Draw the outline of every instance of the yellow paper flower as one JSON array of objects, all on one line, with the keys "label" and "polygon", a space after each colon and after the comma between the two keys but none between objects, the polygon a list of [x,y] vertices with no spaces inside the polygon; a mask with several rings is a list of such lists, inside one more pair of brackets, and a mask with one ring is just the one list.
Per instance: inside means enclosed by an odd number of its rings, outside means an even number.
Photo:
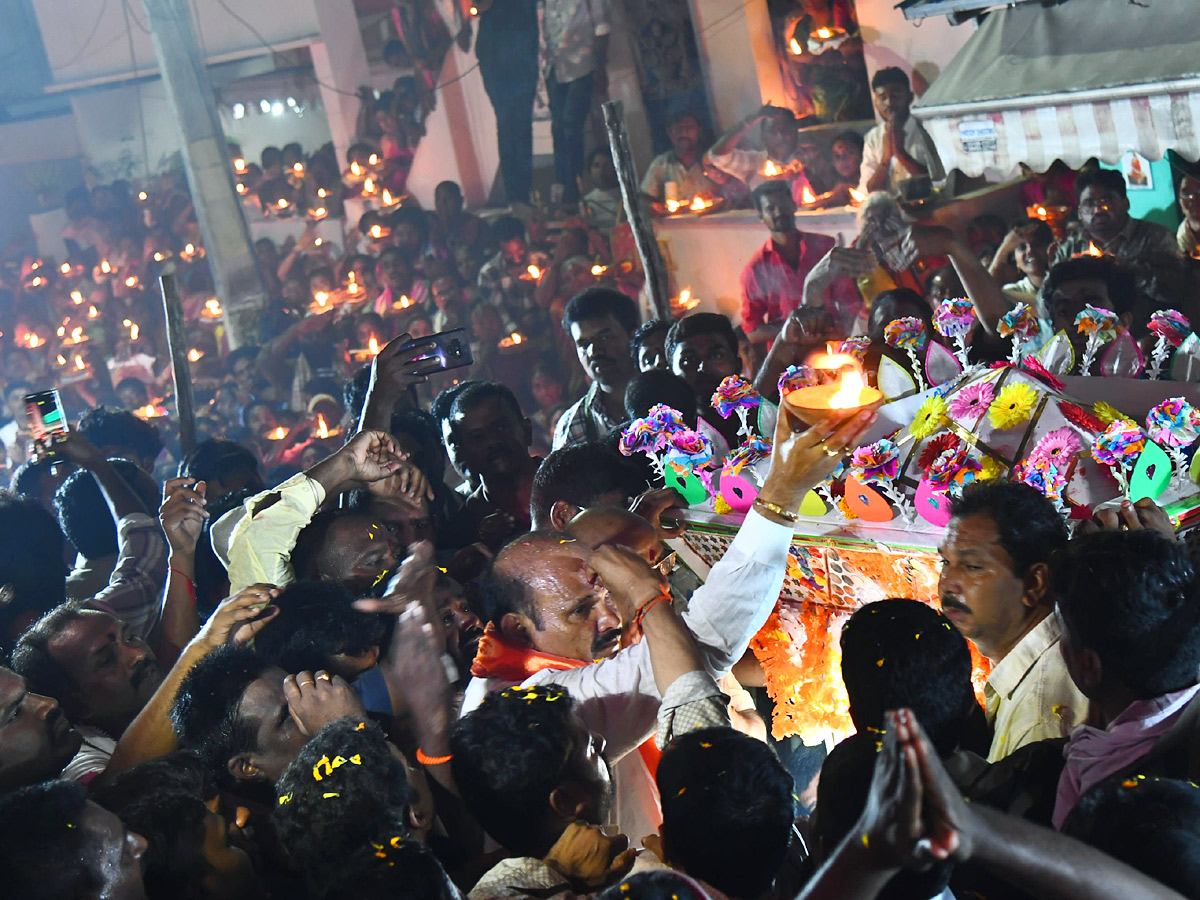
[{"label": "yellow paper flower", "polygon": [[926,399],[918,409],[910,426],[910,433],[915,440],[922,440],[930,436],[940,428],[947,415],[948,409],[946,400],[942,397],[935,394]]},{"label": "yellow paper flower", "polygon": [[1097,418],[1098,418],[1107,425],[1119,419],[1127,419],[1128,417],[1109,404],[1103,401],[1099,401],[1094,406],[1094,412]]},{"label": "yellow paper flower", "polygon": [[1028,419],[1038,399],[1038,392],[1025,383],[1014,383],[1006,386],[1001,390],[989,408],[987,417],[994,428],[1002,430],[1010,428],[1022,423]]},{"label": "yellow paper flower", "polygon": [[981,470],[978,476],[979,480],[984,481],[992,481],[998,479],[1004,469],[999,462],[989,456],[982,457]]}]

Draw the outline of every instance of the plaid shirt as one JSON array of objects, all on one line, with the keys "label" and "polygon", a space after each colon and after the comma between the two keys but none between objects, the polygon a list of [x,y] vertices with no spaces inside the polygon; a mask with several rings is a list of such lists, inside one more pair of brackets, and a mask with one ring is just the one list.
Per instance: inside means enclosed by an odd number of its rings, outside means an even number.
[{"label": "plaid shirt", "polygon": [[146,638],[158,620],[161,607],[161,597],[167,575],[166,543],[157,519],[142,513],[134,513],[120,519],[117,525],[119,555],[107,586],[86,603],[87,607],[108,612],[132,627],[139,637]]},{"label": "plaid shirt", "polygon": [[604,437],[619,424],[609,416],[600,397],[599,385],[593,382],[584,396],[561,415],[555,427],[552,446],[553,451],[568,446],[597,441]]}]

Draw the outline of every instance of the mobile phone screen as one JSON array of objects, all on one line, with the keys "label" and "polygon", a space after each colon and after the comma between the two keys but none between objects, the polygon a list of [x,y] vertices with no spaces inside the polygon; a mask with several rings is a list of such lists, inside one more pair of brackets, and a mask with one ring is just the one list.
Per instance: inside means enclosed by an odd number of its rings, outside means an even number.
[{"label": "mobile phone screen", "polygon": [[432,344],[434,348],[415,361],[421,365],[420,369],[415,370],[415,374],[427,375],[442,371],[469,366],[474,361],[465,329],[459,328],[414,340],[405,345],[402,350],[410,349],[419,345]]},{"label": "mobile phone screen", "polygon": [[65,434],[69,431],[58,390],[50,390],[26,395],[25,400],[26,410],[31,433],[36,441],[46,444],[56,435]]}]

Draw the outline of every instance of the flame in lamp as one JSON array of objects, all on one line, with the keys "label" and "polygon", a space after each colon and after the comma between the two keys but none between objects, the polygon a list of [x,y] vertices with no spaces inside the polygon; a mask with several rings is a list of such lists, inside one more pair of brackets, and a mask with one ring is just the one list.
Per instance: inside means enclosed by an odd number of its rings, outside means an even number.
[{"label": "flame in lamp", "polygon": [[469,13],[472,17],[478,16],[479,12],[478,7],[474,6],[470,6]]},{"label": "flame in lamp", "polygon": [[768,159],[763,169],[762,174],[766,177],[774,177],[780,175],[782,170],[772,160]]},{"label": "flame in lamp", "polygon": [[139,200],[144,202],[148,199],[148,195],[146,191],[141,191],[138,195]]},{"label": "flame in lamp", "polygon": [[597,264],[592,266],[591,270],[591,274],[598,277],[606,273],[608,267],[604,265]]},{"label": "flame in lamp", "polygon": [[370,236],[375,239],[380,239],[383,235],[383,231],[382,226],[378,225],[373,225],[369,230]]},{"label": "flame in lamp", "polygon": [[318,247],[323,244],[323,238],[317,237],[314,241],[314,246]]},{"label": "flame in lamp", "polygon": [[329,293],[324,291],[318,291],[314,293],[314,299],[319,307],[325,307],[329,300]]},{"label": "flame in lamp", "polygon": [[681,203],[676,200],[670,199],[665,201],[665,205],[669,213],[675,213],[681,207]]},{"label": "flame in lamp", "polygon": [[833,35],[833,30],[827,27],[821,27],[816,29],[813,33],[819,40],[829,40]]},{"label": "flame in lamp", "polygon": [[138,284],[138,280],[137,276],[130,276],[125,279],[125,285],[130,288],[135,288]]},{"label": "flame in lamp", "polygon": [[35,276],[30,283],[32,287],[38,287],[46,283],[46,279],[41,276]]},{"label": "flame in lamp", "polygon": [[1089,241],[1089,244],[1085,255],[1096,257],[1102,257],[1104,254],[1095,244]]},{"label": "flame in lamp", "polygon": [[324,207],[320,207],[314,210],[313,210],[311,214],[313,219],[324,219],[327,215],[327,209]]},{"label": "flame in lamp", "polygon": [[379,340],[372,334],[368,342],[368,353],[372,356],[377,356],[380,350]]},{"label": "flame in lamp", "polygon": [[99,312],[96,306],[90,305],[87,314],[89,319],[94,319],[99,316]]},{"label": "flame in lamp", "polygon": [[382,203],[386,206],[390,206],[394,203],[393,198],[389,190],[385,188],[382,193],[381,197]]},{"label": "flame in lamp", "polygon": [[376,153],[371,153],[368,159],[368,164],[371,166],[377,166],[379,163],[379,157]]},{"label": "flame in lamp", "polygon": [[523,343],[524,337],[518,332],[514,331],[508,336],[502,339],[499,343],[499,347],[506,348],[517,346]]},{"label": "flame in lamp", "polygon": [[527,268],[527,272],[534,280],[538,280],[541,278],[542,274],[541,270],[536,265],[530,264]]},{"label": "flame in lamp", "polygon": [[45,340],[41,338],[36,333],[30,332],[26,332],[22,337],[22,342],[27,347],[31,349],[35,349],[45,343]]},{"label": "flame in lamp", "polygon": [[796,37],[792,37],[789,43],[789,48],[793,55],[799,56],[803,54],[803,49]]},{"label": "flame in lamp", "polygon": [[271,440],[282,440],[287,436],[288,431],[284,426],[280,425],[271,431],[267,433],[266,437]]},{"label": "flame in lamp", "polygon": [[83,358],[80,354],[76,354],[74,358],[74,363],[76,370],[81,371],[86,370],[86,364]]},{"label": "flame in lamp", "polygon": [[59,354],[57,357],[57,361],[58,365],[62,366],[66,366],[66,360],[63,355]]},{"label": "flame in lamp", "polygon": [[375,193],[375,184],[373,178],[368,178],[364,181],[363,188],[363,192],[367,194]]},{"label": "flame in lamp", "polygon": [[113,271],[111,265],[107,259],[103,259],[100,264],[100,269],[104,274],[109,274]]},{"label": "flame in lamp", "polygon": [[56,332],[57,336],[61,338],[66,336],[66,330],[65,326],[60,326]]},{"label": "flame in lamp", "polygon": [[689,288],[684,288],[680,293],[678,297],[673,299],[672,303],[677,309],[685,311],[690,310],[698,306],[700,302],[700,298],[693,295]]},{"label": "flame in lamp", "polygon": [[852,187],[848,190],[853,203],[860,204],[865,201],[867,197],[866,193],[858,190],[857,188]]},{"label": "flame in lamp", "polygon": [[60,267],[60,272],[64,275],[69,275],[71,271],[71,267],[70,263],[63,263]]},{"label": "flame in lamp", "polygon": [[318,413],[317,422],[316,436],[321,439],[328,438],[330,433],[327,423],[322,414]]},{"label": "flame in lamp", "polygon": [[789,392],[783,399],[786,404],[801,420],[811,425],[833,417],[835,410],[849,411],[883,402],[881,392],[866,385],[861,367],[853,356],[846,354],[819,354],[809,361],[812,368],[841,374],[834,381]]},{"label": "flame in lamp", "polygon": [[713,206],[713,201],[707,201],[703,198],[697,195],[693,200],[689,207],[690,210],[694,212],[701,212]]},{"label": "flame in lamp", "polygon": [[361,175],[363,171],[362,167],[360,165],[357,161],[351,162],[350,168],[351,174],[357,177]]},{"label": "flame in lamp", "polygon": [[245,184],[238,182],[235,187],[238,194],[246,194],[247,188]]},{"label": "flame in lamp", "polygon": [[160,262],[165,258],[161,252],[155,252],[153,257],[156,262]]},{"label": "flame in lamp", "polygon": [[400,309],[406,309],[413,304],[412,303],[411,299],[406,295],[402,295],[398,301],[398,305]]},{"label": "flame in lamp", "polygon": [[195,348],[189,350],[187,355],[190,362],[197,362],[205,356],[201,351]]},{"label": "flame in lamp", "polygon": [[288,208],[289,204],[286,198],[280,198],[277,202],[277,206],[280,210]]},{"label": "flame in lamp", "polygon": [[83,326],[75,326],[70,333],[70,343],[75,344],[79,343],[85,340],[83,333]]},{"label": "flame in lamp", "polygon": [[70,298],[75,305],[80,305],[84,302],[84,298],[82,292],[78,290],[74,290],[70,292]]},{"label": "flame in lamp", "polygon": [[245,159],[240,157],[234,159],[234,166],[235,170],[239,173],[244,173],[246,170],[246,163]]},{"label": "flame in lamp", "polygon": [[293,172],[301,176],[304,172],[304,166],[302,162],[297,162],[293,164]]},{"label": "flame in lamp", "polygon": [[191,243],[187,243],[182,254],[186,257],[190,257],[195,254],[196,250],[195,245]]},{"label": "flame in lamp", "polygon": [[816,201],[816,197],[810,187],[807,184],[803,186],[802,193],[802,202],[807,203],[812,203]]},{"label": "flame in lamp", "polygon": [[319,188],[317,192],[318,198],[323,199],[328,196],[328,192],[323,188]]},{"label": "flame in lamp", "polygon": [[201,314],[212,319],[218,317],[222,314],[221,306],[218,298],[214,297],[209,299],[205,302],[205,308]]},{"label": "flame in lamp", "polygon": [[359,291],[359,285],[354,281],[352,279],[347,288],[349,294],[356,295]]},{"label": "flame in lamp", "polygon": [[136,414],[144,418],[154,417],[156,414],[156,409],[153,403],[136,410]]},{"label": "flame in lamp", "polygon": [[131,341],[135,341],[139,339],[140,330],[139,326],[135,323],[130,326],[130,337]]}]

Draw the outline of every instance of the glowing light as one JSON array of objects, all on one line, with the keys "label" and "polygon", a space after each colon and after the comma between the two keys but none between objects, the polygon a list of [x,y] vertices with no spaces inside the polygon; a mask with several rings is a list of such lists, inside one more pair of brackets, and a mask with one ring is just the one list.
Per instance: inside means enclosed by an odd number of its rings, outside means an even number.
[{"label": "glowing light", "polygon": [[83,326],[76,326],[71,330],[70,337],[70,343],[76,344],[82,342],[86,339],[83,334]]},{"label": "glowing light", "polygon": [[197,362],[204,357],[204,353],[194,347],[188,351],[188,358],[190,362]]},{"label": "glowing light", "polygon": [[110,274],[113,270],[111,265],[107,259],[101,260],[100,268],[102,272],[106,274]]},{"label": "glowing light", "polygon": [[317,237],[314,241],[314,246],[318,247],[323,244],[323,238]]},{"label": "glowing light", "polygon": [[762,174],[767,177],[774,177],[781,174],[781,169],[773,161],[768,159],[763,169]]},{"label": "glowing light", "polygon": [[368,341],[368,353],[372,356],[377,356],[380,349],[379,343],[376,337],[373,334]]},{"label": "glowing light", "polygon": [[604,265],[597,264],[592,266],[591,270],[591,274],[598,277],[606,273],[608,267]]},{"label": "glowing light", "polygon": [[409,308],[413,303],[407,295],[402,295],[399,300],[397,305],[398,305],[400,309],[405,309]]},{"label": "glowing light", "polygon": [[328,303],[330,296],[328,292],[322,291],[318,291],[314,293],[314,298],[319,307],[325,307]]},{"label": "glowing light", "polygon": [[247,168],[245,158],[234,158],[234,163],[235,171],[242,173],[246,172]]},{"label": "glowing light", "polygon": [[84,298],[82,292],[78,290],[74,290],[70,292],[70,298],[75,305],[80,305],[84,302]]},{"label": "glowing light", "polygon": [[792,53],[793,54],[798,56],[803,54],[803,49],[798,40],[794,37],[790,39],[789,47]]},{"label": "glowing light", "polygon": [[356,161],[351,163],[350,170],[353,175],[357,177],[362,175],[363,170],[360,164]]},{"label": "glowing light", "polygon": [[183,252],[185,256],[190,256],[195,254],[196,250],[195,245],[191,243],[186,244]]},{"label": "glowing light", "polygon": [[1095,257],[1102,257],[1104,254],[1095,244],[1089,241],[1089,245],[1086,254]]},{"label": "glowing light", "polygon": [[850,197],[854,203],[861,203],[865,201],[867,196],[864,192],[859,191],[857,188],[851,187],[849,190]]},{"label": "glowing light", "polygon": [[222,309],[218,298],[214,297],[209,299],[205,302],[205,307],[201,314],[206,317],[211,318],[215,318],[222,315]]},{"label": "glowing light", "polygon": [[330,433],[328,426],[322,414],[318,414],[317,419],[318,420],[317,425],[316,436],[321,439],[328,438]]},{"label": "glowing light", "polygon": [[66,329],[65,326],[60,326],[56,332],[57,336],[61,338],[65,337],[66,333]]},{"label": "glowing light", "polygon": [[365,180],[363,184],[363,192],[367,194],[375,193],[375,184],[373,179],[368,177]]},{"label": "glowing light", "polygon": [[668,212],[672,213],[676,212],[680,208],[681,204],[678,200],[668,199],[665,203]]},{"label": "glowing light", "polygon": [[277,202],[278,208],[282,210],[288,208],[289,204],[286,198],[280,198]]},{"label": "glowing light", "polygon": [[1041,206],[1038,206],[1036,212],[1037,216],[1040,218],[1044,218],[1049,214],[1045,207]]},{"label": "glowing light", "polygon": [[35,276],[30,283],[32,287],[39,287],[45,284],[46,280],[40,276]]},{"label": "glowing light", "polygon": [[57,357],[57,362],[60,366],[64,366],[66,364],[66,360],[63,355],[59,354]]},{"label": "glowing light", "polygon": [[96,306],[90,305],[88,310],[87,315],[89,319],[94,319],[99,316],[99,312]]},{"label": "glowing light", "polygon": [[140,332],[139,326],[135,323],[130,326],[130,340],[134,341],[138,340]]},{"label": "glowing light", "polygon": [[238,194],[244,194],[247,192],[247,188],[245,184],[239,182],[236,185],[236,190]]},{"label": "glowing light", "polygon": [[134,412],[141,417],[146,418],[154,417],[158,414],[154,404],[149,404],[144,407],[139,408]]},{"label": "glowing light", "polygon": [[542,276],[542,271],[535,265],[531,264],[527,267],[527,271],[531,278],[538,281]]},{"label": "glowing light", "polygon": [[479,11],[476,6],[471,6],[469,12],[472,17],[479,16]]},{"label": "glowing light", "polygon": [[76,370],[81,371],[86,370],[86,364],[82,356],[77,353],[74,358],[74,362]]},{"label": "glowing light", "polygon": [[691,310],[700,304],[700,298],[694,296],[689,288],[684,288],[677,297],[672,299],[672,304],[676,309],[683,310]]},{"label": "glowing light", "polygon": [[323,188],[319,188],[317,192],[318,198],[323,199],[328,196],[328,192]]},{"label": "glowing light", "polygon": [[68,263],[63,263],[60,267],[60,272],[64,275],[70,274],[71,270],[71,265]]},{"label": "glowing light", "polygon": [[816,29],[814,33],[817,38],[821,40],[829,40],[833,35],[833,30],[827,27],[821,27]]},{"label": "glowing light", "polygon": [[360,289],[358,283],[351,281],[347,288],[349,294],[354,295],[358,293]]},{"label": "glowing light", "polygon": [[811,189],[808,185],[804,185],[802,191],[802,203],[815,203],[816,197]]},{"label": "glowing light", "polygon": [[393,198],[389,190],[385,188],[382,193],[381,198],[383,205],[387,206],[391,206],[393,203]]},{"label": "glowing light", "polygon": [[294,173],[300,175],[304,174],[304,164],[301,162],[295,162],[292,167]]},{"label": "glowing light", "polygon": [[27,347],[31,349],[35,349],[45,344],[45,340],[35,333],[31,332],[27,332],[21,337],[21,342]]},{"label": "glowing light", "polygon": [[277,116],[282,116],[284,108],[282,103],[276,101],[270,107],[272,115]]},{"label": "glowing light", "polygon": [[376,224],[369,229],[369,233],[372,238],[378,239],[383,236],[383,230],[380,225]]},{"label": "glowing light", "polygon": [[130,288],[135,288],[138,284],[138,280],[137,276],[130,276],[125,279],[125,285]]},{"label": "glowing light", "polygon": [[165,258],[161,252],[155,252],[153,257],[156,262],[160,262]]},{"label": "glowing light", "polygon": [[519,332],[514,331],[499,342],[499,347],[504,348],[508,348],[521,345],[525,339]]},{"label": "glowing light", "polygon": [[148,195],[146,191],[141,191],[138,195],[139,200],[144,202],[148,199]]},{"label": "glowing light", "polygon": [[713,201],[705,199],[699,196],[695,196],[689,208],[692,212],[701,212],[713,206]]},{"label": "glowing light", "polygon": [[324,207],[320,207],[312,211],[311,216],[315,219],[322,219],[327,216],[327,209]]},{"label": "glowing light", "polygon": [[282,440],[287,436],[288,431],[285,427],[281,425],[269,432],[266,437],[271,440]]},{"label": "glowing light", "polygon": [[127,328],[133,324],[130,319],[127,318],[123,320],[122,325]]},{"label": "glowing light", "polygon": [[379,157],[376,153],[371,153],[368,159],[368,164],[371,166],[375,166],[379,164]]}]

